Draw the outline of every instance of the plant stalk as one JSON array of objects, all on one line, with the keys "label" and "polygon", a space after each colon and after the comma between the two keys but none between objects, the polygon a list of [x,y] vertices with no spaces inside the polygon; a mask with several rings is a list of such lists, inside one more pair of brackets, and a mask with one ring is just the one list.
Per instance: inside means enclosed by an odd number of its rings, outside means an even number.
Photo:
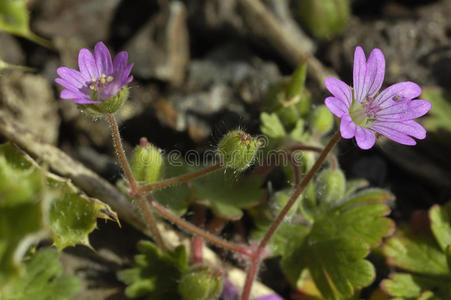
[{"label": "plant stalk", "polygon": [[307,174],[297,186],[294,192],[285,206],[281,211],[259,244],[252,257],[251,264],[248,270],[241,300],[249,300],[254,279],[257,273],[261,258],[262,255],[266,246],[295,202],[306,187],[325,160],[328,154],[340,139],[340,132],[337,131],[320,154],[314,165]]}]

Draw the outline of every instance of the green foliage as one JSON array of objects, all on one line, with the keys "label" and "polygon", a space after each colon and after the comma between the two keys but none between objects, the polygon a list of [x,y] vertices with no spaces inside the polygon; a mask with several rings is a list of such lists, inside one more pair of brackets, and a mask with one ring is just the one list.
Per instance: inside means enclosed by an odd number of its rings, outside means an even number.
[{"label": "green foliage", "polygon": [[55,245],[60,249],[70,245],[80,244],[89,245],[88,236],[96,226],[97,218],[113,219],[117,220],[116,214],[105,204],[95,199],[86,197],[67,180],[58,177],[43,170],[28,156],[10,144],[0,145],[0,283],[0,287],[5,286],[23,271],[22,259],[28,248],[43,238],[52,237]]},{"label": "green foliage", "polygon": [[[192,192],[186,183],[183,183],[153,192],[154,197],[159,203],[163,205],[173,213],[179,216],[183,215],[187,210],[192,198]],[[170,178],[175,177],[194,171],[195,169],[185,164],[181,159],[178,158],[169,163],[167,159],[165,161],[165,178]]]},{"label": "green foliage", "polygon": [[451,95],[445,93],[442,89],[436,88],[431,88],[427,89],[424,89],[422,93],[422,99],[426,99],[432,103],[432,108],[425,120],[424,125],[428,130],[435,131],[442,129],[451,132],[451,120],[449,117],[451,114]]},{"label": "green foliage", "polygon": [[329,39],[342,33],[348,24],[351,9],[349,0],[324,0],[320,1],[314,0],[301,0],[299,3],[299,13],[302,22],[315,37],[322,39]]},{"label": "green foliage", "polygon": [[0,72],[4,70],[17,70],[26,71],[30,71],[33,69],[23,66],[10,64],[6,62],[1,59],[0,60]]},{"label": "green foliage", "polygon": [[38,36],[30,31],[29,24],[29,14],[27,10],[26,4],[26,0],[2,0],[0,3],[0,31],[4,31],[13,34],[24,37],[45,47],[50,47],[50,42]]},{"label": "green foliage", "polygon": [[219,296],[222,290],[223,285],[222,276],[220,272],[215,272],[204,266],[193,266],[182,278],[179,284],[178,289],[184,300],[207,300],[218,299]]},{"label": "green foliage", "polygon": [[26,300],[30,299],[39,300],[65,300],[76,294],[79,289],[79,280],[73,276],[62,276],[62,267],[58,259],[58,254],[56,250],[50,248],[37,251],[29,260],[25,261],[24,271],[21,277],[14,281],[9,288],[0,293],[0,299],[9,300]]},{"label": "green foliage", "polygon": [[237,220],[241,218],[243,214],[242,209],[252,207],[256,205],[264,199],[265,191],[261,188],[262,180],[259,176],[253,176],[241,177],[229,171],[219,171],[192,181],[193,194],[197,202],[211,208],[214,214],[225,219],[233,220]]},{"label": "green foliage", "polygon": [[429,297],[436,299],[451,299],[451,277],[450,256],[451,242],[450,238],[451,234],[451,202],[441,207],[436,205],[431,208],[429,212],[430,229],[427,222],[423,224],[415,224],[415,228],[406,226],[398,227],[395,234],[384,244],[383,251],[389,265],[403,270],[410,273],[395,273],[391,275],[389,279],[384,280],[381,285],[384,290],[389,294],[400,299],[425,299]]},{"label": "green foliage", "polygon": [[334,123],[334,119],[332,114],[325,105],[321,105],[317,107],[316,107],[310,117],[310,126],[314,132],[322,134],[325,134],[331,131]]},{"label": "green foliage", "polygon": [[125,291],[127,297],[132,298],[144,297],[149,300],[158,299],[177,300],[181,299],[178,289],[179,282],[186,271],[188,266],[188,257],[184,247],[180,246],[164,255],[151,241],[141,241],[138,245],[138,249],[141,254],[136,256],[134,264],[132,268],[126,269],[118,272],[118,279],[128,285]]},{"label": "green foliage", "polygon": [[[385,217],[390,211],[388,207],[384,202],[393,197],[387,191],[368,189],[363,191],[353,193],[349,196],[338,201],[332,200],[325,206],[320,205],[311,207],[314,216],[311,226],[283,223],[270,242],[274,255],[282,255],[281,266],[283,271],[291,283],[296,286],[301,283],[301,278],[307,270],[310,274],[315,284],[325,299],[343,299],[355,295],[361,288],[369,285],[374,280],[375,274],[374,268],[370,262],[365,259],[371,247],[380,243],[382,238],[391,232],[394,226],[392,221]],[[261,238],[266,230],[266,225],[259,222],[260,226],[253,233],[253,238]],[[344,197],[344,187],[340,194]],[[306,200],[302,198],[301,205]],[[314,187],[311,193],[315,194]]]},{"label": "green foliage", "polygon": [[261,123],[261,132],[271,138],[276,139],[283,138],[286,134],[285,130],[278,116],[274,113],[269,114],[264,112],[260,115]]}]

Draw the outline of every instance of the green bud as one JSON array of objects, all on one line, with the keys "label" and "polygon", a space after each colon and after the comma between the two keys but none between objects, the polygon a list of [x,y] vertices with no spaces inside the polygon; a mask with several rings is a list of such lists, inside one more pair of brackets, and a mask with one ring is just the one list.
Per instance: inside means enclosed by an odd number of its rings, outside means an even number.
[{"label": "green bud", "polygon": [[222,275],[218,272],[213,272],[208,268],[204,266],[195,266],[183,276],[178,286],[179,293],[181,294],[184,300],[209,300],[218,299],[221,292],[223,284],[222,279]]},{"label": "green bud", "polygon": [[286,127],[290,128],[294,127],[298,119],[300,118],[299,113],[296,107],[296,105],[291,105],[287,107],[283,106],[276,110],[275,112],[279,118]]},{"label": "green bud", "polygon": [[315,196],[317,200],[322,203],[339,203],[342,199],[344,195],[346,186],[346,181],[344,173],[338,169],[326,169],[321,172],[317,177],[315,181]]},{"label": "green bud", "polygon": [[298,205],[299,213],[307,219],[308,221],[313,222],[314,218],[314,213],[317,206],[315,191],[315,185],[313,181],[311,181],[307,186],[305,190],[302,195],[302,200]]},{"label": "green bud", "polygon": [[290,83],[287,88],[287,101],[292,101],[294,97],[298,97],[300,98],[305,87],[305,83],[307,72],[307,64],[304,62],[302,62],[295,71],[292,75],[291,78]]},{"label": "green bud", "polygon": [[300,117],[304,117],[308,115],[310,113],[312,101],[310,92],[306,89],[304,89],[301,93],[301,97],[299,102],[296,105]]},{"label": "green bud", "polygon": [[254,138],[248,134],[243,131],[239,130],[235,130],[226,134],[220,142],[218,146],[218,151],[222,158],[222,161],[225,167],[234,169],[238,171],[242,171],[249,167],[253,161],[257,152],[259,145],[258,141]]},{"label": "green bud", "polygon": [[321,39],[329,39],[343,32],[348,23],[350,14],[350,5],[349,0],[301,0],[299,7],[299,13],[302,21],[314,36]]},{"label": "green bud", "polygon": [[131,162],[131,168],[134,176],[136,180],[148,183],[152,183],[160,180],[163,178],[164,168],[164,160],[160,150],[148,142],[146,138],[141,138],[140,145],[137,146],[134,151]]},{"label": "green bud", "polygon": [[333,126],[334,119],[332,114],[325,105],[319,105],[313,112],[310,117],[310,124],[314,132],[319,132],[317,133],[325,134],[331,130]]},{"label": "green bud", "polygon": [[[277,192],[272,195],[270,202],[273,209],[274,217],[277,216],[280,212],[286,205],[290,198],[292,193],[292,189],[285,189]],[[295,203],[290,209],[287,214],[287,218],[291,218],[296,212],[298,208],[299,201],[297,201]],[[300,196],[298,199],[298,200],[302,197]]]},{"label": "green bud", "polygon": [[118,94],[111,98],[103,101],[102,103],[96,104],[87,104],[79,105],[80,109],[85,112],[89,114],[97,115],[102,114],[111,114],[117,112],[123,105],[127,99],[129,94],[129,91],[127,87],[123,87],[118,93]]}]

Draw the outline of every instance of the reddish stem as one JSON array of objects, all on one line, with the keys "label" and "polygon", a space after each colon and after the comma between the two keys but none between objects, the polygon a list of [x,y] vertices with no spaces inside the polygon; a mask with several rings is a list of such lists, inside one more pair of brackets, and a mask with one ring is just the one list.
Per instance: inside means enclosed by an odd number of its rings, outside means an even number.
[{"label": "reddish stem", "polygon": [[266,246],[272,237],[295,202],[323,163],[327,156],[334,146],[340,139],[340,132],[337,131],[323,150],[313,166],[302,180],[296,187],[294,192],[285,206],[281,211],[259,244],[252,257],[251,264],[248,270],[245,283],[242,294],[242,300],[249,300],[253,283],[259,266],[262,254]]},{"label": "reddish stem", "polygon": [[[191,244],[192,250],[192,258],[193,264],[201,264],[203,261],[203,238],[197,235],[196,234],[193,238],[192,245]],[[202,229],[204,228],[205,218],[205,208],[201,206],[196,206],[194,209],[194,217],[193,222],[197,227]]]}]

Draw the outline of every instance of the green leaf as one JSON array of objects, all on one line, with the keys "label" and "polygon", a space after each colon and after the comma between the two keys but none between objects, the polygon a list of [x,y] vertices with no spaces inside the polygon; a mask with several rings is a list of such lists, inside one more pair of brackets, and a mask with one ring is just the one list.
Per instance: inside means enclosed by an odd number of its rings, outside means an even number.
[{"label": "green leaf", "polygon": [[309,134],[305,133],[304,132],[305,121],[302,119],[298,119],[293,129],[290,133],[290,138],[294,140],[295,141],[302,141],[307,139],[308,135]]},{"label": "green leaf", "polygon": [[314,235],[310,235],[304,242],[300,248],[291,255],[283,258],[281,262],[284,271],[295,285],[303,269],[308,269],[316,285],[321,292],[325,299],[342,299],[353,295],[357,290],[370,284],[375,279],[375,270],[371,263],[363,258],[368,254],[368,246],[364,243],[354,238],[346,237],[340,237],[336,238],[332,237],[327,238]]},{"label": "green leaf", "polygon": [[[37,252],[30,260],[25,262],[25,271],[23,276],[14,282],[6,292],[1,299],[10,300],[26,300],[30,299],[37,300],[63,300],[68,299],[77,293],[79,289],[79,280],[73,276],[62,276],[62,267],[58,259],[58,254],[56,250],[52,249],[44,249]],[[1,291],[0,296],[2,296]]]},{"label": "green leaf", "polygon": [[[430,299],[426,297],[434,296],[433,299],[450,299],[451,293],[450,279],[435,277],[429,277],[418,275],[403,273],[397,273],[390,276],[390,278],[382,281],[381,285],[382,289],[390,295],[399,299],[413,300],[416,299]],[[435,294],[431,294],[433,290]]]},{"label": "green leaf", "polygon": [[31,71],[34,69],[24,66],[10,64],[6,62],[1,59],[0,60],[0,71],[7,70],[14,70],[27,71]]},{"label": "green leaf", "polygon": [[403,226],[398,228],[395,234],[387,240],[383,247],[383,253],[387,258],[387,262],[392,266],[398,267],[405,270],[426,275],[449,275],[450,273],[448,268],[446,256],[442,251],[432,236],[411,231],[408,227]]},{"label": "green leaf", "polygon": [[429,216],[431,224],[431,229],[441,249],[444,250],[451,245],[451,202],[448,202],[446,205],[442,206],[435,205],[431,208],[429,212]]},{"label": "green leaf", "polygon": [[50,48],[51,46],[49,41],[38,36],[29,30],[29,14],[27,10],[26,4],[26,0],[2,0],[0,3],[0,31],[5,31],[9,33],[24,37],[45,47]]},{"label": "green leaf", "polygon": [[144,297],[149,300],[154,299],[179,300],[180,296],[178,292],[178,284],[188,267],[188,257],[184,247],[180,246],[164,255],[151,241],[141,241],[138,245],[138,249],[141,254],[137,255],[134,264],[132,268],[123,270],[118,273],[118,278],[129,286],[125,290],[127,297],[131,298]]},{"label": "green leaf", "polygon": [[[173,213],[179,216],[185,214],[191,201],[192,195],[191,189],[188,187],[187,183],[182,183],[177,185],[153,192],[155,199],[166,208],[170,210]],[[165,165],[165,178],[170,178],[178,176],[194,171],[194,168],[187,165],[180,159],[175,160],[170,162],[166,158]]]},{"label": "green leaf", "polygon": [[10,144],[2,144],[0,148],[0,281],[0,287],[5,285],[17,276],[22,266],[22,258],[28,248],[40,240],[52,236],[56,246],[61,249],[69,245],[81,244],[88,245],[88,235],[96,226],[96,218],[101,218],[117,220],[116,214],[105,204],[95,199],[84,196],[70,181],[47,172],[41,168],[28,156]]},{"label": "green leaf", "polygon": [[[350,203],[345,203],[336,207],[330,207],[326,210],[318,211],[315,217],[312,229],[303,240],[301,245],[291,253],[285,253],[281,262],[282,269],[292,283],[296,285],[305,269],[309,271],[318,289],[326,299],[342,299],[353,296],[359,289],[370,284],[374,279],[374,268],[369,261],[364,259],[370,247],[381,242],[382,238],[391,232],[394,226],[392,221],[385,217],[391,210],[383,203],[378,203],[375,199],[381,200],[385,194],[380,191],[364,191],[347,198]],[[369,197],[370,194],[380,197]]]},{"label": "green leaf", "polygon": [[265,193],[265,189],[261,188],[262,182],[260,177],[256,176],[238,177],[237,174],[221,170],[192,181],[193,193],[197,202],[205,205],[211,208],[214,214],[225,219],[236,220],[240,219],[243,213],[241,209],[253,207],[263,200]]},{"label": "green leaf", "polygon": [[55,246],[59,249],[63,249],[68,246],[72,246],[80,244],[90,247],[88,236],[93,230],[97,228],[97,218],[119,222],[116,213],[110,209],[108,205],[98,200],[79,193],[75,186],[70,183],[70,181],[48,174],[47,177],[47,186],[51,188],[48,192],[49,196],[48,201],[49,208],[48,213],[48,223],[50,227]]},{"label": "green leaf", "polygon": [[264,112],[260,115],[261,124],[260,126],[261,132],[271,138],[277,139],[278,138],[283,138],[286,134],[285,130],[278,116],[274,113],[269,114]]},{"label": "green leaf", "polygon": [[430,88],[422,90],[422,99],[426,99],[432,103],[432,108],[425,120],[423,124],[428,130],[435,131],[442,129],[451,132],[451,120],[449,117],[451,114],[451,96],[439,88]]}]

